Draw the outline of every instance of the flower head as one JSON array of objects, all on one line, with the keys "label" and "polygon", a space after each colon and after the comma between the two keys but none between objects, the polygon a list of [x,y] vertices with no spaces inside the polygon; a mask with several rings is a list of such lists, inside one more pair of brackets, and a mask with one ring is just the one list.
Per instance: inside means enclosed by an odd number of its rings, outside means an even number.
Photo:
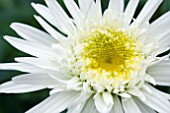
[{"label": "flower head", "polygon": [[18,93],[34,91],[46,88],[51,89],[50,96],[44,101],[25,113],[56,113],[61,112],[67,108],[69,113],[135,113],[153,113],[156,111],[162,113],[168,113],[170,105],[169,101],[170,95],[162,92],[153,87],[156,85],[170,86],[170,80],[168,75],[170,62],[169,55],[158,57],[158,55],[169,50],[170,44],[168,40],[170,39],[169,35],[170,11],[152,23],[148,23],[151,17],[163,0],[148,0],[135,20],[133,17],[138,4],[140,0],[130,0],[125,9],[124,0],[110,0],[108,7],[102,14],[100,0],[78,0],[78,5],[72,0],[63,0],[68,10],[72,17],[69,17],[61,7],[56,0],[45,0],[48,7],[38,4],[32,3],[32,5],[35,9],[43,18],[36,16],[34,17],[47,32],[42,31],[27,25],[19,23],[14,23],[10,26],[24,39],[15,38],[10,36],[5,36],[5,39],[16,48],[33,56],[31,57],[14,58],[17,63],[0,64],[0,69],[8,70],[9,69],[17,70],[28,73],[13,78],[12,81],[5,83],[0,86],[0,92],[9,93]]}]

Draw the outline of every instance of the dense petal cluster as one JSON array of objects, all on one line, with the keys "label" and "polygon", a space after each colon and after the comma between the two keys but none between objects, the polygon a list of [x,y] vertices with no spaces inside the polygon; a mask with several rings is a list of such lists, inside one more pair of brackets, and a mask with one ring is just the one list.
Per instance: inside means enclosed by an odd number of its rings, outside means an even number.
[{"label": "dense petal cluster", "polygon": [[102,13],[101,0],[78,0],[78,5],[72,0],[64,0],[64,3],[71,16],[70,18],[56,0],[45,0],[47,6],[39,4],[32,3],[33,8],[43,17],[35,16],[36,19],[46,32],[37,29],[28,25],[17,23],[12,23],[11,28],[15,30],[17,34],[21,36],[23,39],[10,36],[5,36],[4,38],[17,49],[31,55],[33,57],[25,57],[15,58],[16,63],[10,63],[0,64],[0,69],[5,70],[16,70],[27,73],[19,76],[15,77],[10,81],[0,85],[0,93],[19,93],[36,91],[47,88],[51,90],[48,98],[36,106],[26,112],[27,113],[58,113],[67,109],[67,113],[150,113],[154,113],[158,112],[163,113],[170,113],[170,95],[160,91],[153,87],[157,85],[162,86],[170,86],[169,68],[170,64],[169,54],[159,58],[158,55],[169,50],[170,44],[170,32],[169,28],[170,20],[170,12],[168,12],[153,22],[149,23],[150,19],[163,0],[148,0],[139,14],[136,18],[133,18],[136,9],[139,3],[139,0],[129,0],[127,6],[124,5],[124,0],[110,0],[108,8]]}]

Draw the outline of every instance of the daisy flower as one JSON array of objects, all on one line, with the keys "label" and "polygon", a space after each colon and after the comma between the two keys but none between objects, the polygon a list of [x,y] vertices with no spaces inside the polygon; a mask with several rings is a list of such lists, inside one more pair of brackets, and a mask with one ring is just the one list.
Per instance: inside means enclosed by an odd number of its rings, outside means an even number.
[{"label": "daisy flower", "polygon": [[153,86],[170,86],[170,68],[170,62],[169,55],[158,57],[161,53],[168,51],[170,46],[170,32],[169,28],[170,20],[170,12],[168,12],[153,22],[149,23],[151,17],[162,2],[164,0],[148,0],[136,18],[133,18],[134,14],[140,0],[129,0],[129,1],[125,9],[124,0],[110,0],[107,9],[103,12],[102,12],[100,0],[78,0],[78,5],[72,0],[64,0],[64,3],[71,16],[70,18],[56,0],[45,0],[47,6],[39,4],[32,3],[33,8],[43,17],[35,16],[36,19],[46,32],[37,29],[28,25],[13,22],[11,26],[23,39],[10,36],[3,37],[12,45],[19,50],[31,55],[33,57],[27,57],[15,58],[16,63],[12,63],[0,64],[0,69],[5,70],[17,70],[26,73],[22,75],[15,77],[10,81],[0,85],[0,93],[22,93],[35,91],[47,88],[50,89],[49,97],[39,104],[27,111],[26,113],[59,113],[66,109],[67,109],[67,113],[135,113],[154,113],[158,112],[163,113],[170,113],[170,95],[158,90]]}]

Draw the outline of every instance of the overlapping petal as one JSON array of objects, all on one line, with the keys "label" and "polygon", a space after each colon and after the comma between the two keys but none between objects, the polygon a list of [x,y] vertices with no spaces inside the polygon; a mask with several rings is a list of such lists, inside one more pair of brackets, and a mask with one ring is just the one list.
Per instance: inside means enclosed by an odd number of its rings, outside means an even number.
[{"label": "overlapping petal", "polygon": [[[25,113],[58,113],[68,108],[67,113],[135,113],[157,113],[155,112],[166,113],[170,112],[170,101],[169,103],[170,95],[162,92],[147,84],[149,82],[157,85],[166,86],[170,86],[169,72],[170,62],[168,57],[158,60],[157,55],[168,50],[170,46],[169,40],[170,29],[169,31],[170,17],[169,19],[170,13],[168,12],[152,23],[148,23],[150,19],[163,0],[148,0],[135,20],[134,15],[140,0],[130,0],[126,7],[123,0],[110,0],[107,9],[102,13],[101,0],[78,0],[78,6],[74,0],[64,0],[64,3],[71,16],[70,18],[56,0],[45,0],[47,6],[39,4],[32,3],[33,8],[43,17],[35,16],[40,25],[44,28],[47,33],[25,24],[13,23],[10,27],[15,30],[17,34],[21,36],[24,39],[8,36],[3,37],[12,45],[19,50],[34,56],[30,57],[15,58],[16,63],[12,63],[0,64],[0,69],[5,70],[16,70],[28,73],[13,78],[12,81],[0,85],[0,93],[20,93],[36,91],[47,88],[52,89],[48,98]],[[108,79],[104,81],[106,79],[97,78],[92,71],[84,72],[88,69],[81,57],[82,51],[84,51],[81,44],[86,37],[93,31],[97,30],[104,34],[108,33],[106,29],[105,32],[103,29],[112,27],[126,33],[142,44],[141,50],[144,55],[143,61],[138,68],[139,72],[135,72],[131,73],[132,80],[128,80],[117,82],[116,87],[109,83],[113,83],[117,80]],[[95,78],[94,82],[90,81]],[[108,76],[106,74],[101,76]]]}]

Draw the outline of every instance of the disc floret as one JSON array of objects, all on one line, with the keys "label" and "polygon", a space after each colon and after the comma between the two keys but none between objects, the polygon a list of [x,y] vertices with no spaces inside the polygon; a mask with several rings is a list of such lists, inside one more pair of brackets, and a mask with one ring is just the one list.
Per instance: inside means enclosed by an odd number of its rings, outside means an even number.
[{"label": "disc floret", "polygon": [[140,70],[140,66],[139,66],[144,56],[141,50],[139,49],[141,44],[138,42],[137,38],[135,38],[129,35],[125,32],[120,30],[107,28],[103,28],[105,29],[95,29],[90,33],[86,36],[82,42],[83,49],[81,53],[81,61],[83,61],[85,65],[84,66],[82,70],[83,74],[87,76],[85,77],[90,83],[93,87],[93,85],[97,87],[98,85],[96,84],[99,84],[105,87],[113,87],[109,89],[114,89],[114,88],[126,83],[130,81],[134,78],[133,73],[134,73]]}]

